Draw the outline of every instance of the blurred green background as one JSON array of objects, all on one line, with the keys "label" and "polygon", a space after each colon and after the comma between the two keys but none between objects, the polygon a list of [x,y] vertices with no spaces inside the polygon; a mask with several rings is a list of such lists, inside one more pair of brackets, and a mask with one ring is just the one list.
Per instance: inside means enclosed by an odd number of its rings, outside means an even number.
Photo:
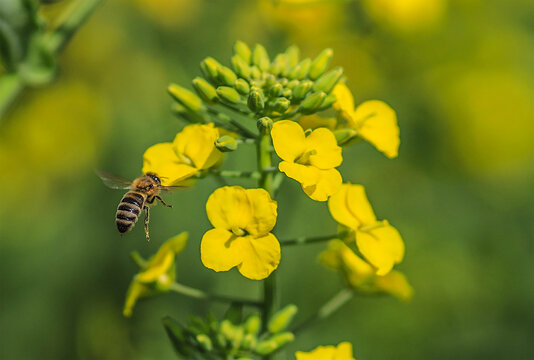
[{"label": "blurred green background", "polygon": [[[297,43],[303,56],[313,56],[326,46],[334,49],[334,64],[344,67],[357,102],[376,98],[388,102],[397,111],[401,132],[400,158],[390,161],[366,143],[344,149],[343,179],[364,185],[379,218],[386,218],[399,229],[407,245],[407,256],[399,268],[406,273],[415,289],[415,298],[406,305],[392,298],[356,298],[330,319],[301,334],[287,353],[346,340],[353,343],[357,359],[534,359],[534,36],[534,9],[531,0],[394,0],[322,1],[108,0],[73,39],[60,58],[61,74],[53,85],[25,91],[0,125],[0,153],[2,201],[0,208],[0,359],[172,359],[173,351],[160,322],[165,314],[185,321],[190,314],[222,313],[225,308],[171,294],[140,301],[129,320],[121,315],[126,288],[137,269],[127,256],[133,249],[149,256],[165,239],[187,229],[191,236],[185,252],[177,260],[179,282],[229,295],[237,291],[252,297],[260,295],[260,284],[233,272],[217,274],[201,266],[199,250],[200,237],[209,226],[203,205],[217,184],[208,178],[192,188],[167,197],[174,209],[155,207],[151,220],[152,243],[146,244],[141,225],[121,239],[114,226],[114,212],[123,193],[105,188],[93,171],[95,167],[133,178],[140,174],[144,149],[155,143],[171,140],[183,124],[171,116],[166,87],[171,81],[189,86],[192,78],[199,74],[198,62],[209,54],[228,65],[234,40],[263,43],[272,54]],[[324,244],[284,249],[278,271],[282,304],[298,303],[302,320],[336,292],[342,283],[335,273],[321,267],[316,259]],[[332,233],[336,227],[324,204],[307,199],[295,182],[286,181],[279,196],[279,218],[276,231],[279,238]],[[225,168],[253,167],[252,149],[228,155]],[[53,19],[68,0],[42,8],[45,16]]]}]

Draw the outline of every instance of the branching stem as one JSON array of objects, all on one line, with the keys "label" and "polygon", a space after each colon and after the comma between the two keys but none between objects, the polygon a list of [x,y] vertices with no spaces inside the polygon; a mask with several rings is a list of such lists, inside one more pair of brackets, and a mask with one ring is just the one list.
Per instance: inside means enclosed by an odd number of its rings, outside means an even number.
[{"label": "branching stem", "polygon": [[259,301],[247,299],[236,298],[234,297],[215,294],[210,294],[199,289],[194,288],[190,287],[177,283],[173,283],[170,288],[171,291],[196,299],[211,300],[228,303],[237,303],[248,306],[257,307],[262,307],[263,303]]}]

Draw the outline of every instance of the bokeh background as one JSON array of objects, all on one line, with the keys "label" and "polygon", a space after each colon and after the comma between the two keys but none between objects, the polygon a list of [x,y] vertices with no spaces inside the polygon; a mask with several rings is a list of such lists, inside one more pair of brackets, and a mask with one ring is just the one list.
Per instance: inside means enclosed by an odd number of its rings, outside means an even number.
[{"label": "bokeh background", "polygon": [[[200,265],[199,240],[209,226],[204,209],[205,201],[217,184],[208,178],[194,187],[166,198],[175,208],[154,207],[151,222],[152,243],[146,244],[141,225],[121,239],[114,226],[114,210],[123,193],[105,188],[92,170],[98,167],[133,179],[140,174],[144,149],[155,143],[171,140],[183,124],[172,116],[166,87],[171,81],[187,85],[199,72],[198,61],[209,55],[228,63],[234,40],[263,43],[272,54],[297,43],[304,56],[314,56],[324,47],[334,48],[334,65],[343,66],[357,101],[381,98],[397,110],[401,131],[400,157],[391,161],[365,143],[345,149],[342,171],[346,180],[365,185],[378,217],[387,219],[399,229],[407,245],[407,256],[399,268],[406,273],[416,291],[412,302],[405,304],[391,298],[356,298],[331,318],[304,332],[289,348],[290,353],[344,340],[352,342],[358,359],[534,359],[534,9],[531,0],[280,0],[276,1],[156,0],[110,0],[100,7],[60,56],[60,76],[52,85],[25,91],[0,124],[0,359],[164,359],[175,357],[160,321],[166,314],[184,322],[190,314],[223,313],[224,307],[169,294],[140,302],[129,320],[120,314],[127,286],[137,269],[127,255],[134,250],[150,255],[164,240],[186,229],[192,235],[184,254],[178,257],[178,278],[182,283],[226,294],[260,295],[260,284],[240,277],[235,271],[218,275]],[[279,272],[282,303],[299,303],[301,320],[335,293],[342,283],[335,273],[321,267],[316,258],[324,244],[284,249]],[[292,181],[286,181],[279,196],[278,238],[332,233],[336,226],[323,203],[312,202]],[[253,165],[252,155],[244,146],[240,153],[227,156],[226,168]],[[46,17],[54,18],[68,0],[42,8]]]}]

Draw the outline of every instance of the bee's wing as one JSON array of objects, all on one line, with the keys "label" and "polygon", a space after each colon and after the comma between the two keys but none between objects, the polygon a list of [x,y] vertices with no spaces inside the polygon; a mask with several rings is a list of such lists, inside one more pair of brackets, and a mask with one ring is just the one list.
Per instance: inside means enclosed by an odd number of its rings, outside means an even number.
[{"label": "bee's wing", "polygon": [[95,170],[96,174],[100,177],[106,186],[113,189],[130,189],[131,187],[132,181],[128,180],[117,175],[100,170]]},{"label": "bee's wing", "polygon": [[162,191],[167,192],[175,192],[175,191],[187,188],[187,186],[161,186],[158,188]]}]

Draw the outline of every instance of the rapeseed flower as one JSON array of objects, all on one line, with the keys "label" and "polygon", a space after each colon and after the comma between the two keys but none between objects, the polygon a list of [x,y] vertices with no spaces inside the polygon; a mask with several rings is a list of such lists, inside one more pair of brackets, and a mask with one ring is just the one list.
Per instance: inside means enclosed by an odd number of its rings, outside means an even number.
[{"label": "rapeseed flower", "polygon": [[383,276],[376,275],[376,269],[362,259],[348,246],[342,240],[332,240],[329,244],[328,248],[320,254],[320,260],[322,264],[332,269],[340,272],[347,286],[355,290],[365,294],[383,293],[392,295],[404,301],[410,300],[413,294],[413,290],[406,278],[401,272],[394,270]]},{"label": "rapeseed flower", "polygon": [[383,102],[378,100],[372,100],[364,102],[354,109],[354,100],[352,94],[346,85],[342,84],[337,84],[332,92],[337,98],[334,108],[340,112],[342,117],[347,122],[347,126],[357,131],[358,136],[369,142],[388,157],[394,158],[398,156],[398,149],[400,144],[399,129],[395,112],[390,106]]},{"label": "rapeseed flower", "polygon": [[271,133],[274,148],[277,154],[282,160],[279,165],[279,170],[300,183],[305,193],[314,200],[325,201],[332,195],[338,191],[342,182],[342,178],[336,167],[342,163],[341,147],[338,146],[334,134],[326,128],[319,128],[310,132],[307,136],[302,127],[294,121],[285,120],[274,123]]},{"label": "rapeseed flower", "polygon": [[405,248],[404,243],[398,231],[385,220],[379,221],[376,217],[370,204],[366,196],[364,187],[360,185],[348,184],[343,184],[338,192],[329,199],[328,205],[331,214],[336,221],[353,231],[358,249],[367,261],[376,268],[376,274],[382,276],[390,272],[395,263],[399,263],[403,259]]},{"label": "rapeseed flower", "polygon": [[175,271],[175,256],[182,251],[187,241],[188,235],[186,231],[164,242],[155,255],[150,258],[141,268],[141,271],[135,275],[128,289],[123,310],[123,315],[128,317],[132,315],[132,311],[138,299],[144,297],[154,295],[168,290],[175,280],[176,276]]},{"label": "rapeseed flower", "polygon": [[277,204],[265,189],[247,189],[237,186],[225,186],[214,191],[210,196],[206,205],[207,215],[214,228],[204,234],[201,244],[201,258],[204,266],[216,271],[227,271],[236,266],[240,273],[249,279],[260,280],[268,277],[277,267],[281,258],[280,245],[276,237],[270,232],[276,224],[277,210]]},{"label": "rapeseed flower", "polygon": [[177,134],[173,142],[161,143],[152,146],[145,151],[144,156],[143,173],[152,172],[158,174],[162,180],[162,185],[168,186],[177,184],[193,176],[199,172],[207,169],[218,163],[222,158],[222,153],[214,146],[215,142],[220,136],[219,129],[215,128],[213,124],[195,124],[186,126],[182,131]]},{"label": "rapeseed flower", "polygon": [[335,346],[320,346],[308,353],[300,351],[296,352],[296,360],[355,360],[353,353],[352,345],[348,342],[343,342]]}]

